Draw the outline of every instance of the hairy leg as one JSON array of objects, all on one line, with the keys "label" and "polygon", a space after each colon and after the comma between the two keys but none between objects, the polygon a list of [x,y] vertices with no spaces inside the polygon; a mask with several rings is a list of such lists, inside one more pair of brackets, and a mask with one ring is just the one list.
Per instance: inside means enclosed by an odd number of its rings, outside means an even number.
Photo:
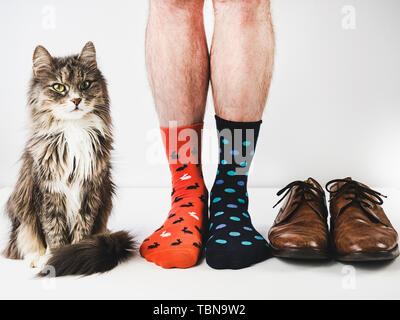
[{"label": "hairy leg", "polygon": [[[163,225],[144,241],[140,249],[141,255],[148,260],[164,268],[188,268],[193,266],[198,262],[202,247],[202,228],[207,215],[207,191],[203,179],[201,163],[201,137],[209,80],[209,57],[203,21],[203,10],[204,0],[150,0],[150,14],[147,33],[146,54],[150,81],[161,126],[167,155],[170,166],[172,181],[171,209]],[[176,121],[177,129],[175,133],[184,135],[189,132],[197,134],[197,139],[177,141],[176,145],[169,143],[176,137],[168,128],[171,121]],[[188,149],[191,157],[187,158]]]},{"label": "hairy leg", "polygon": [[216,114],[225,120],[248,122],[261,120],[263,112],[265,107],[272,76],[274,59],[274,35],[270,12],[270,0],[214,0],[215,18],[215,28],[211,54],[211,76]]},{"label": "hairy leg", "polygon": [[153,92],[156,108],[162,127],[168,127],[170,121],[177,121],[177,126],[185,126],[202,122],[204,116],[209,80],[209,58],[203,21],[203,12],[204,0],[150,0],[150,13],[147,30],[146,49],[146,59],[150,84]]},{"label": "hairy leg", "polygon": [[[248,175],[254,154],[261,125],[261,119],[265,106],[270,84],[273,66],[274,41],[269,9],[270,5],[269,0],[214,0],[215,16],[215,27],[211,58],[211,75],[216,113],[216,120],[220,145],[220,161],[215,182],[211,192],[209,238],[206,245],[206,262],[214,269],[241,269],[263,261],[271,256],[268,243],[253,226],[249,212],[249,198],[247,188]],[[252,138],[248,133],[254,133]]]}]

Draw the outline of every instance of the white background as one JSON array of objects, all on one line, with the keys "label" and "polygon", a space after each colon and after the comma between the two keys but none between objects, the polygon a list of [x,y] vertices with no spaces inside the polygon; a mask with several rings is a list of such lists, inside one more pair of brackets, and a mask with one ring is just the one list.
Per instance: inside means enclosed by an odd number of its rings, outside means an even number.
[{"label": "white background", "polygon": [[[275,71],[254,166],[255,173],[250,178],[251,185],[258,187],[280,187],[295,179],[304,179],[311,175],[323,183],[331,179],[350,175],[370,185],[393,187],[400,186],[400,2],[396,0],[274,0],[272,4],[277,46]],[[114,155],[115,179],[120,187],[142,187],[169,186],[169,171],[166,165],[160,162],[164,157],[158,130],[158,124],[144,66],[144,38],[148,6],[147,1],[115,0],[71,0],[67,3],[53,0],[2,0],[0,4],[1,37],[0,64],[0,186],[13,186],[19,167],[18,160],[26,139],[26,93],[31,72],[31,59],[35,45],[42,44],[54,55],[77,54],[89,39],[97,46],[99,64],[109,82],[115,128],[116,148]],[[216,167],[216,138],[211,97],[208,102],[204,158],[207,183],[212,183]],[[356,8],[356,30],[343,29],[343,8],[347,4]],[[211,0],[206,0],[205,16],[207,32],[211,38],[213,25]]]},{"label": "white background", "polygon": [[[275,72],[251,180],[252,187],[250,209],[255,226],[265,237],[279,209],[272,210],[277,189],[293,180],[313,176],[323,183],[331,179],[350,175],[372,186],[389,195],[384,208],[396,229],[400,228],[400,124],[400,1],[393,0],[272,0],[277,46]],[[66,2],[51,0],[1,0],[0,9],[0,205],[2,209],[11,191],[19,168],[18,160],[26,138],[26,93],[31,70],[31,59],[35,45],[44,44],[54,55],[77,54],[89,39],[97,46],[100,66],[109,81],[115,129],[116,147],[114,155],[115,179],[120,188],[115,201],[115,210],[109,225],[112,230],[133,230],[139,242],[161,225],[169,206],[169,171],[167,165],[159,163],[164,157],[158,130],[158,125],[144,66],[144,37],[147,14],[147,0],[70,0]],[[33,273],[24,262],[7,260],[0,257],[0,298],[46,298],[217,299],[400,298],[400,258],[392,263],[349,266],[333,261],[321,263],[306,263],[272,259],[240,271],[215,271],[203,262],[190,270],[163,270],[138,256],[108,274],[80,279],[65,278],[50,282],[32,279]],[[205,172],[208,185],[212,183],[216,168],[216,139],[212,102],[209,98],[206,120]],[[356,8],[356,29],[344,30],[342,8],[350,4]],[[213,20],[210,0],[206,0],[206,15],[207,33],[211,37]],[[0,248],[7,237],[8,221],[0,214]]]}]

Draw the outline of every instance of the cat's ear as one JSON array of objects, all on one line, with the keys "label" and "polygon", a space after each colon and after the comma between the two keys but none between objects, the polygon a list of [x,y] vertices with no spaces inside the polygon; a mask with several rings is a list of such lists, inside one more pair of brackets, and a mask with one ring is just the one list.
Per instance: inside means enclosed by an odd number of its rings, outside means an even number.
[{"label": "cat's ear", "polygon": [[48,51],[42,46],[37,46],[34,52],[33,59],[33,71],[35,76],[38,76],[40,73],[49,71],[51,70],[52,62],[52,57]]},{"label": "cat's ear", "polygon": [[79,57],[80,60],[85,62],[86,63],[91,67],[95,68],[97,67],[96,50],[94,45],[92,42],[88,42],[84,47]]}]

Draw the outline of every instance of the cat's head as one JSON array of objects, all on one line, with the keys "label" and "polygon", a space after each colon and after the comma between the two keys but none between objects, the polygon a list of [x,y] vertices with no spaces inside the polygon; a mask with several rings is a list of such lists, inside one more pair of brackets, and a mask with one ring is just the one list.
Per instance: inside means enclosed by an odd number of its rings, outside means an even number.
[{"label": "cat's head", "polygon": [[106,82],[97,66],[96,55],[96,51],[93,43],[88,42],[79,55],[63,58],[52,57],[48,51],[42,46],[38,46],[35,50],[33,58],[33,79],[31,85],[29,101],[33,108],[32,113],[41,117],[50,117],[59,121],[80,119],[90,114],[96,114],[108,113],[108,96]]}]

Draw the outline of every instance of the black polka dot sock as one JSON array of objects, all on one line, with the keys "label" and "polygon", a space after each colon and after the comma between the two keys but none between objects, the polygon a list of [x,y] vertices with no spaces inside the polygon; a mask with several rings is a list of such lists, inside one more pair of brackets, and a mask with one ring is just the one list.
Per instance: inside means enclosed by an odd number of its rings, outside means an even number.
[{"label": "black polka dot sock", "polygon": [[220,161],[215,182],[211,194],[209,236],[206,246],[206,260],[209,266],[216,269],[239,269],[248,267],[254,264],[265,260],[271,256],[269,245],[265,239],[257,232],[252,224],[248,208],[249,200],[247,190],[248,175],[255,149],[262,121],[258,122],[234,122],[225,120],[216,116],[217,126],[219,134],[220,150]]}]

